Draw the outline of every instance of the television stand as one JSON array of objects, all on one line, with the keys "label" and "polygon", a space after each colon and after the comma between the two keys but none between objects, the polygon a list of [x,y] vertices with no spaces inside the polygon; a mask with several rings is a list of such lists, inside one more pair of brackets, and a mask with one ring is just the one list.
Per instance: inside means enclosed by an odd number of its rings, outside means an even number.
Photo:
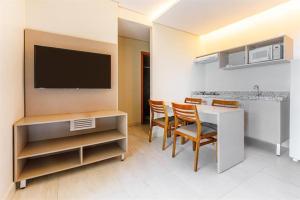
[{"label": "television stand", "polygon": [[[103,111],[84,113],[49,115],[26,117],[18,121],[14,125],[14,182],[18,183],[20,188],[26,188],[26,180],[86,165],[115,157],[120,157],[121,161],[125,159],[125,154],[127,150],[128,137],[127,136],[128,127],[127,118],[127,113],[115,110]],[[95,127],[88,129],[82,129],[74,131],[70,131],[70,126],[74,120],[84,120],[87,119],[93,119],[95,122]],[[38,135],[38,139],[33,138]]]}]

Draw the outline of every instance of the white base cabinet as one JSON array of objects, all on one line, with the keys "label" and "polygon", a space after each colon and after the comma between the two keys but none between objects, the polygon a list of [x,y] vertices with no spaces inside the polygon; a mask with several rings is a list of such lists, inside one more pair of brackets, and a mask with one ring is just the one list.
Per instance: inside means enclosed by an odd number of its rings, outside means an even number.
[{"label": "white base cabinet", "polygon": [[[290,107],[290,100],[283,101],[269,100],[243,100],[235,99],[240,102],[241,106],[245,111],[245,135],[246,137],[254,139],[273,144],[276,146],[276,155],[280,155],[282,142],[283,143],[289,139]],[[211,123],[216,123],[216,120],[208,117],[210,116],[204,116],[200,119]],[[214,98],[203,97],[194,95],[196,97],[204,99],[209,106]],[[220,98],[222,97],[216,99],[233,100],[226,98]],[[299,150],[299,154],[297,158],[300,159],[300,147]],[[300,102],[300,92],[299,94],[299,98],[298,102]],[[300,123],[298,123],[299,129],[300,133]],[[298,134],[299,140],[300,144],[300,134]],[[300,108],[298,112],[300,114]]]},{"label": "white base cabinet", "polygon": [[289,139],[289,102],[287,101],[277,102],[279,101],[263,101],[255,100],[257,101],[249,100],[247,101],[242,101],[242,104],[245,110],[245,116],[246,123],[245,132],[245,136],[266,142],[276,145],[276,154],[280,156],[280,148],[282,143]]}]

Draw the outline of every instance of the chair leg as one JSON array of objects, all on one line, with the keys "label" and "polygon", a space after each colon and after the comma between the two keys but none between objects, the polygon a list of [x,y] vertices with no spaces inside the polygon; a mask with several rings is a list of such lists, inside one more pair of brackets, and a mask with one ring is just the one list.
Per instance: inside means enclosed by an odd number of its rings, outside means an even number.
[{"label": "chair leg", "polygon": [[167,137],[168,131],[168,126],[167,126],[163,128],[165,129],[164,130],[163,141],[162,150],[165,150],[166,146]]},{"label": "chair leg", "polygon": [[177,135],[174,133],[173,145],[172,156],[174,159],[176,152],[176,145]]},{"label": "chair leg", "polygon": [[185,137],[181,137],[181,142],[182,146],[184,143],[185,145],[186,139]]},{"label": "chair leg", "polygon": [[192,141],[193,145],[193,151],[197,150],[196,149],[196,142]]},{"label": "chair leg", "polygon": [[196,173],[198,169],[198,165],[199,151],[200,146],[199,142],[196,142],[195,156],[194,161],[194,170]]},{"label": "chair leg", "polygon": [[149,137],[149,141],[151,144],[152,140],[152,128],[153,128],[152,124],[150,124]]},{"label": "chair leg", "polygon": [[168,132],[167,137],[171,137],[171,133],[172,129],[171,131],[171,125],[169,125],[168,128],[167,134]]}]

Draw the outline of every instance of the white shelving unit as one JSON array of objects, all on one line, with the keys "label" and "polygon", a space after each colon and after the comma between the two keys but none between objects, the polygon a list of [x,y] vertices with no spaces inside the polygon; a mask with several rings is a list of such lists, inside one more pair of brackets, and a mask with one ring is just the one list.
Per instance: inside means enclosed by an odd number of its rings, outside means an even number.
[{"label": "white shelving unit", "polygon": [[[58,172],[93,163],[107,159],[120,156],[123,161],[127,149],[127,113],[119,111],[101,111],[97,112],[72,114],[48,115],[23,118],[14,124],[14,182],[20,182],[20,187],[26,187],[26,180],[53,173]],[[76,133],[69,132],[65,129],[60,129],[61,126],[66,127],[70,126],[71,121],[81,119],[90,119],[93,118],[96,120],[96,127],[92,129],[76,131]],[[61,137],[49,138],[33,141],[30,140],[32,130],[40,130],[39,134],[49,136],[48,131],[49,125],[53,127],[57,126],[56,130],[62,135]]]},{"label": "white shelving unit", "polygon": [[[293,40],[289,37],[285,35],[278,37],[258,42],[249,44],[234,48],[225,50],[223,51],[217,52],[214,54],[218,54],[219,60],[218,60],[220,68],[226,70],[232,70],[252,67],[256,67],[270,65],[286,63],[289,63],[293,58]],[[281,59],[265,61],[264,62],[250,63],[249,60],[249,51],[254,49],[257,48],[270,45],[274,45],[272,44],[282,44],[283,48],[283,55]],[[197,59],[200,59],[201,57],[205,57],[205,55],[203,56],[197,57]]]},{"label": "white shelving unit", "polygon": [[[220,68],[227,70],[241,69],[243,68],[256,67],[270,65],[286,63],[290,62],[290,61],[293,57],[293,43],[292,39],[285,35],[286,36],[281,36],[279,37],[250,44],[236,48],[220,52]],[[283,48],[283,55],[281,59],[265,61],[262,62],[252,63],[249,62],[249,51],[257,48],[270,45],[274,45],[275,44],[282,44]]]}]

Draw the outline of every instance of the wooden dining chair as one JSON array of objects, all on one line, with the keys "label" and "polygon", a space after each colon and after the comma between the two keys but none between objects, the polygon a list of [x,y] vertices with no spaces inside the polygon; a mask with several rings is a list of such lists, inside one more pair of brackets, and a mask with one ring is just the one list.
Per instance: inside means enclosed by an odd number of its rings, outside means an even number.
[{"label": "wooden dining chair", "polygon": [[[156,126],[160,127],[164,129],[163,142],[162,146],[162,150],[165,150],[166,146],[166,141],[168,136],[171,136],[171,131],[173,126],[174,128],[174,117],[169,117],[168,115],[167,108],[164,102],[162,101],[149,100],[150,110],[151,114],[150,123],[149,142],[152,142],[152,131],[154,126]],[[155,115],[160,115],[160,117],[156,118],[155,119]]]},{"label": "wooden dining chair", "polygon": [[202,99],[200,98],[194,98],[186,97],[184,102],[190,104],[202,104]]},{"label": "wooden dining chair", "polygon": [[[192,105],[172,103],[173,110],[175,119],[175,125],[173,145],[172,157],[175,157],[176,151],[176,142],[177,136],[184,137],[192,141],[195,146],[194,165],[194,171],[196,172],[198,169],[198,164],[199,150],[200,146],[202,146],[213,143],[217,143],[217,139],[214,137],[218,134],[216,131],[208,127],[202,126],[198,113],[196,105]],[[191,123],[191,124],[183,125],[181,122],[187,122]]]},{"label": "wooden dining chair", "polygon": [[215,98],[212,102],[212,106],[225,107],[234,108],[238,108],[240,104],[239,103],[238,101],[221,100],[216,99]]},{"label": "wooden dining chair", "polygon": [[[186,97],[184,102],[188,104],[194,104],[199,105],[197,104],[202,104],[202,99],[200,98],[196,98]],[[183,137],[181,137],[181,144],[185,144],[186,143],[186,139]]]}]

